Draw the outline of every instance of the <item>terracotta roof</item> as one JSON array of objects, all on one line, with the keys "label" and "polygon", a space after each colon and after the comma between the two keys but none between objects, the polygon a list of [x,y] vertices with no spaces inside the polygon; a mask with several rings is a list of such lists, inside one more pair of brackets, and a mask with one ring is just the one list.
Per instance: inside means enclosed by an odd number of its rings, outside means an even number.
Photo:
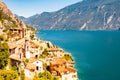
[{"label": "terracotta roof", "polygon": [[53,48],[48,48],[47,51],[59,51],[63,52],[65,51],[60,48],[55,48],[57,47]]},{"label": "terracotta roof", "polygon": [[71,67],[54,67],[54,71],[51,72],[53,73],[55,71],[59,72],[61,75],[64,74],[70,73],[75,72],[73,73],[77,72],[76,69],[75,69]]},{"label": "terracotta roof", "polygon": [[77,70],[76,69],[71,67],[67,67],[67,70],[70,72],[77,72]]},{"label": "terracotta roof", "polygon": [[9,58],[17,61],[22,61],[22,59],[20,59],[20,56],[15,54],[12,54],[12,56],[11,54]]},{"label": "terracotta roof", "polygon": [[28,63],[26,67],[26,69],[33,70],[35,70],[36,67],[37,66],[31,63]]},{"label": "terracotta roof", "polygon": [[60,72],[61,74],[64,73],[64,74],[68,72],[68,70],[64,67],[57,67],[59,68],[55,67],[54,66],[54,70]]},{"label": "terracotta roof", "polygon": [[54,60],[50,62],[50,64],[51,66],[56,65],[60,65],[66,63],[66,60],[61,59],[59,58],[55,58]]},{"label": "terracotta roof", "polygon": [[75,72],[76,72],[76,69],[75,69],[71,67],[67,67],[65,63],[66,63],[66,61],[62,59],[58,58],[55,58],[54,60],[50,62],[50,67],[52,67],[54,69],[50,72],[55,71],[56,71],[60,73],[61,75],[64,74]]}]

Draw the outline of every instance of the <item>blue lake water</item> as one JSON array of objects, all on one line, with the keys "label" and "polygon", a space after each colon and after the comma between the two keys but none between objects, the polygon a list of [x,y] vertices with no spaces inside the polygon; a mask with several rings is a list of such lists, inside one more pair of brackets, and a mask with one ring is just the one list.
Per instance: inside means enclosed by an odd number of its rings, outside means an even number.
[{"label": "blue lake water", "polygon": [[44,31],[40,31],[35,35],[39,38],[44,40],[48,40],[52,42],[54,44],[62,48],[66,51],[71,53],[74,58],[75,62],[75,67],[78,71],[78,76],[80,80],[120,80],[120,31],[56,31],[52,30],[50,31],[48,30],[46,31],[42,30]]}]

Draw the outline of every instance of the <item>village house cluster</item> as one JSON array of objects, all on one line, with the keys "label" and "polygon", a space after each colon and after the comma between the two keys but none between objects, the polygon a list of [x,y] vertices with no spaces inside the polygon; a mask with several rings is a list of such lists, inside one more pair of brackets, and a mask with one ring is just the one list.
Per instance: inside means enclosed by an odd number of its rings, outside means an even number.
[{"label": "village house cluster", "polygon": [[[58,76],[60,80],[78,80],[77,76],[77,72],[74,68],[69,66],[69,63],[65,60],[61,58],[65,55],[64,50],[55,46],[51,43],[48,41],[43,41],[36,38],[32,39],[31,40],[30,34],[31,36],[32,31],[26,29],[28,28],[24,27],[17,27],[15,28],[11,28],[10,31],[12,32],[8,40],[9,49],[10,53],[10,57],[9,57],[11,61],[12,66],[16,66],[18,71],[23,70],[24,70],[25,76],[27,78],[30,80],[31,80],[35,77],[34,76],[41,72],[43,72],[47,69],[42,65],[45,64],[50,67],[49,68],[48,70],[52,75],[57,76]],[[44,58],[39,58],[40,54],[41,56],[42,54],[45,49],[48,51],[49,55],[48,55]],[[2,27],[0,27],[0,33],[2,33]],[[49,44],[49,48],[48,46]]]}]

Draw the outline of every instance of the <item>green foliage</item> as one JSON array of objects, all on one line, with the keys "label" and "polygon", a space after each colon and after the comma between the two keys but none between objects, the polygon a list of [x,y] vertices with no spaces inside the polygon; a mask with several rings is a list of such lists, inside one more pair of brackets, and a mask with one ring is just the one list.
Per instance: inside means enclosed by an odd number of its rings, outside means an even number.
[{"label": "green foliage", "polygon": [[48,51],[46,50],[48,49],[45,49],[42,54],[45,55],[49,55]]},{"label": "green foliage", "polygon": [[43,68],[47,69],[45,68],[47,68],[47,64],[45,63],[43,63]]},{"label": "green foliage", "polygon": [[33,79],[34,80],[40,80],[38,76],[36,74]]},{"label": "green foliage", "polygon": [[50,72],[48,71],[44,71],[46,72],[40,73],[38,75],[39,79],[42,80],[58,80],[60,79],[56,76],[52,76]]},{"label": "green foliage", "polygon": [[40,56],[39,58],[44,58],[50,54],[48,53],[47,49],[44,49],[44,50]]},{"label": "green foliage", "polygon": [[69,62],[73,62],[72,56],[69,54],[65,54],[63,58],[64,59]]},{"label": "green foliage", "polygon": [[18,80],[18,75],[16,71],[8,70],[0,70],[0,80]]},{"label": "green foliage", "polygon": [[9,52],[9,48],[7,43],[1,43],[0,41],[0,69],[2,69],[6,67],[8,63],[8,59],[10,54]]},{"label": "green foliage", "polygon": [[50,44],[48,43],[47,42],[47,47],[50,48]]},{"label": "green foliage", "polygon": [[25,76],[24,71],[21,71],[20,75],[20,79],[23,80],[25,80]]},{"label": "green foliage", "polygon": [[9,32],[7,32],[8,38],[10,38],[12,33],[12,31],[8,29],[5,29]]},{"label": "green foliage", "polygon": [[3,76],[0,75],[0,80],[4,80]]},{"label": "green foliage", "polygon": [[42,48],[44,47],[40,46],[40,50],[44,49]]},{"label": "green foliage", "polygon": [[53,80],[58,80],[60,79],[56,76],[53,76]]},{"label": "green foliage", "polygon": [[35,31],[37,30],[33,27],[27,25],[26,24],[27,30]]},{"label": "green foliage", "polygon": [[4,41],[4,39],[5,39],[3,35],[0,35],[0,41]]},{"label": "green foliage", "polygon": [[12,66],[12,70],[15,70],[13,71],[17,70],[17,66]]},{"label": "green foliage", "polygon": [[26,66],[29,61],[29,59],[26,58],[24,59],[24,63]]},{"label": "green foliage", "polygon": [[17,27],[17,25],[15,21],[12,21],[13,25],[13,27]]},{"label": "green foliage", "polygon": [[35,35],[33,33],[32,35],[31,33],[30,37],[33,41]]}]

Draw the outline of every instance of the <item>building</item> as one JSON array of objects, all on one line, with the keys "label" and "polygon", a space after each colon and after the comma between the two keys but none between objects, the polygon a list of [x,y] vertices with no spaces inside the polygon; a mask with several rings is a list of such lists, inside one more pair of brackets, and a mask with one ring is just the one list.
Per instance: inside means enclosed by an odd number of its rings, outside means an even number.
[{"label": "building", "polygon": [[30,42],[30,51],[35,54],[32,55],[37,58],[39,57],[39,56],[42,52],[40,50],[39,46],[39,42],[35,40],[31,41]]},{"label": "building", "polygon": [[35,58],[30,58],[29,61],[30,62],[26,65],[25,70],[25,76],[32,79],[34,76],[34,75],[44,71],[43,68],[43,62],[42,61]]},{"label": "building", "polygon": [[56,55],[58,57],[63,57],[64,55],[64,50],[63,50],[60,48],[55,47],[53,48],[48,48],[47,51],[52,55]]},{"label": "building", "polygon": [[62,59],[57,58],[55,59],[54,60],[50,62],[50,71],[52,75],[54,75],[59,76],[61,80],[78,80],[77,76],[77,72],[74,68],[67,66],[67,62],[66,61]]},{"label": "building", "polygon": [[38,58],[41,53],[42,53],[39,47],[39,43],[36,43],[36,41],[32,41],[26,40],[25,43],[25,48],[26,58],[30,59],[28,58],[34,57]]},{"label": "building", "polygon": [[10,53],[10,57],[9,57],[11,61],[12,66],[16,66],[19,70],[19,65],[21,65],[21,68],[24,69],[23,60],[24,56],[25,58],[25,53],[24,49],[25,39],[23,38],[17,41],[9,41],[8,44]]},{"label": "building", "polygon": [[[27,37],[26,36],[27,29],[26,28],[26,27],[22,26],[24,27],[16,27],[12,28],[14,27],[10,28],[10,34],[9,38],[11,38],[13,40],[17,40],[23,38]],[[22,22],[21,23],[22,25]]]},{"label": "building", "polygon": [[35,75],[35,71],[36,67],[34,64],[30,63],[29,62],[25,68],[24,72],[26,77],[32,79],[33,79],[34,75]]}]

